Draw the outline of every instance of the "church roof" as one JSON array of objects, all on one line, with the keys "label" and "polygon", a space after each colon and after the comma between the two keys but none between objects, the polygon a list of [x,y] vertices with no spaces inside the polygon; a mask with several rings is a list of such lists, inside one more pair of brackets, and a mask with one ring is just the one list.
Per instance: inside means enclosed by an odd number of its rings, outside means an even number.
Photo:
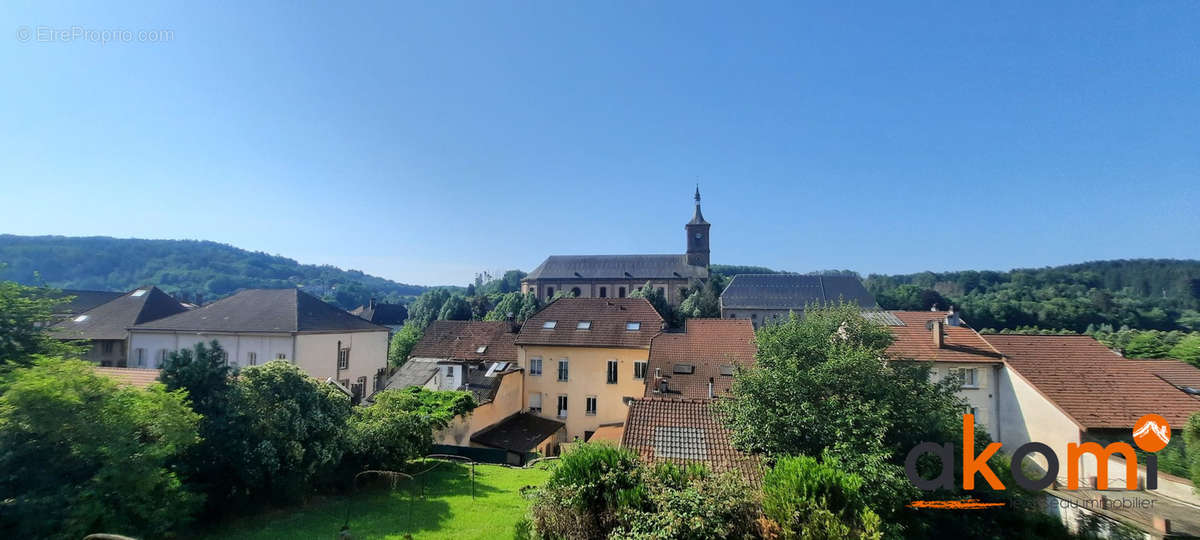
[{"label": "church roof", "polygon": [[785,274],[738,274],[732,279],[721,295],[721,306],[725,308],[748,309],[787,309],[801,311],[809,304],[828,304],[840,301],[856,303],[864,308],[874,308],[876,303],[873,297],[864,287],[858,277]]},{"label": "church roof", "polygon": [[687,255],[573,255],[571,256],[550,256],[523,280],[528,281],[547,279],[582,279],[587,280],[604,279],[627,280],[676,279],[706,279],[709,273],[706,267],[687,264]]}]

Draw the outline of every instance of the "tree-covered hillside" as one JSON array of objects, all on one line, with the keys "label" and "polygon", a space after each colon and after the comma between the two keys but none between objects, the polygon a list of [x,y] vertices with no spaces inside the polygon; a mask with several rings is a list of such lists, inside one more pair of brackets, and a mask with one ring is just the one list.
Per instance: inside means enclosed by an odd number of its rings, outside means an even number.
[{"label": "tree-covered hillside", "polygon": [[229,295],[242,288],[270,288],[297,287],[348,309],[364,303],[372,296],[381,301],[398,301],[420,294],[426,287],[402,284],[354,270],[344,270],[331,266],[306,265],[284,257],[243,250],[227,245],[208,241],[121,239],[106,237],[18,236],[0,234],[0,280],[10,280],[26,284],[78,289],[125,291],[143,285],[155,285],[182,299],[193,300],[199,293],[205,302]]},{"label": "tree-covered hillside", "polygon": [[942,310],[953,304],[974,327],[1000,330],[1025,328],[1064,329],[1079,332],[1126,327],[1138,329],[1173,330],[1200,330],[1200,260],[1137,259],[1088,262],[1056,267],[994,271],[925,272],[905,275],[870,275],[864,282],[882,307],[889,309],[927,309],[936,302]]}]

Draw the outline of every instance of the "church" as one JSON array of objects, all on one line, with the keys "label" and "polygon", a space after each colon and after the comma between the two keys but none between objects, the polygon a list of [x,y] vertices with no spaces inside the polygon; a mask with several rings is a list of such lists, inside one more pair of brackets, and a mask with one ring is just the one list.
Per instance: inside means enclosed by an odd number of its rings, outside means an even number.
[{"label": "church", "polygon": [[709,275],[710,253],[709,225],[701,213],[700,194],[697,186],[695,194],[695,210],[692,219],[685,226],[687,251],[680,255],[606,255],[550,256],[522,280],[522,293],[534,292],[540,300],[547,301],[560,291],[584,298],[622,298],[649,283],[663,293],[670,304],[677,305],[682,301],[691,280],[706,280]]}]

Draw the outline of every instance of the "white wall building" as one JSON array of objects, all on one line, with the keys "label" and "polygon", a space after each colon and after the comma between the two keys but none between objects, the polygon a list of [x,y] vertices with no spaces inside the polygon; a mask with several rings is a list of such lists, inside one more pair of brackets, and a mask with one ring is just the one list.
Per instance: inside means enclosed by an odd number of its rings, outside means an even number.
[{"label": "white wall building", "polygon": [[217,341],[226,352],[230,364],[239,367],[258,365],[274,360],[286,361],[298,366],[317,379],[333,378],[359,397],[368,396],[377,389],[386,371],[389,329],[363,320],[296,289],[250,289],[194,310],[131,327],[128,367],[159,368],[169,352],[192,347],[195,343]]}]

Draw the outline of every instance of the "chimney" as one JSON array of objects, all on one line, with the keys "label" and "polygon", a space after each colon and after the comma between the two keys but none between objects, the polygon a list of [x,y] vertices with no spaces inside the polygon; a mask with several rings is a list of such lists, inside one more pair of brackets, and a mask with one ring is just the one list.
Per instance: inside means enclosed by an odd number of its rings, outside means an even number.
[{"label": "chimney", "polygon": [[933,320],[931,326],[933,341],[935,348],[941,349],[944,344],[944,321],[940,320]]},{"label": "chimney", "polygon": [[945,321],[948,326],[956,326],[956,327],[961,325],[961,320],[959,316],[956,312],[953,305],[951,305],[947,314],[945,318]]},{"label": "chimney", "polygon": [[708,383],[708,398],[710,399],[714,398],[714,381],[712,377],[710,377]]}]

